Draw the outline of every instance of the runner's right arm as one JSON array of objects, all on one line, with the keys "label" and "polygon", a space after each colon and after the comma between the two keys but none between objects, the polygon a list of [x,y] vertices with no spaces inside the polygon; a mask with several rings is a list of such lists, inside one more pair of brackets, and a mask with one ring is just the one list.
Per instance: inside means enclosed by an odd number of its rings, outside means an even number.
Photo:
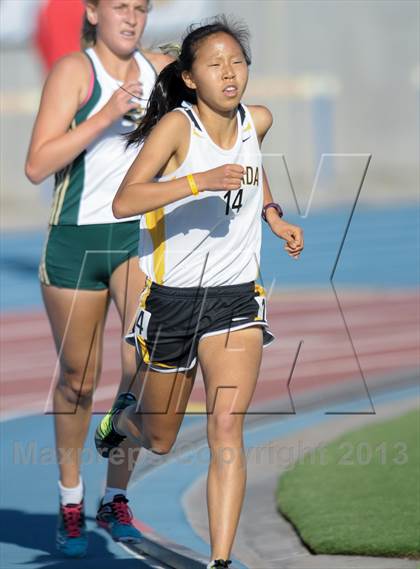
[{"label": "runner's right arm", "polygon": [[[34,126],[25,167],[25,172],[28,178],[35,184],[42,182],[45,178],[61,169],[70,163],[107,128],[117,119],[128,111],[136,107],[136,103],[130,102],[131,96],[121,89],[117,89],[106,105],[97,113],[73,129],[69,130],[75,115],[81,104],[86,97],[90,80],[91,67],[85,55],[75,52],[60,59],[54,67],[48,77],[43,90],[39,111]],[[137,90],[141,88],[138,82],[131,82],[124,85],[132,94],[137,94]]]},{"label": "runner's right arm", "polygon": [[[116,219],[146,213],[189,196],[192,192],[186,176],[168,181],[158,182],[153,181],[156,176],[170,175],[171,171],[175,171],[184,160],[188,150],[190,134],[190,127],[188,119],[181,112],[169,112],[160,120],[147,137],[141,150],[128,171],[113,201],[113,212]],[[240,188],[244,169],[240,164],[226,164],[203,172],[192,172],[199,191],[211,190],[218,191],[232,191]]]}]

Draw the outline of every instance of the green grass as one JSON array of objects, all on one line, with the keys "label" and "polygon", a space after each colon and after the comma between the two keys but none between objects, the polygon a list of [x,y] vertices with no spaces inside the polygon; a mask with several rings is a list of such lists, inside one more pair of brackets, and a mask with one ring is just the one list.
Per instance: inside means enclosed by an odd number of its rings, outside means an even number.
[{"label": "green grass", "polygon": [[279,479],[277,494],[277,505],[280,512],[292,522],[305,544],[315,553],[407,557],[420,558],[420,414],[416,410],[390,421],[351,432],[301,459]]}]

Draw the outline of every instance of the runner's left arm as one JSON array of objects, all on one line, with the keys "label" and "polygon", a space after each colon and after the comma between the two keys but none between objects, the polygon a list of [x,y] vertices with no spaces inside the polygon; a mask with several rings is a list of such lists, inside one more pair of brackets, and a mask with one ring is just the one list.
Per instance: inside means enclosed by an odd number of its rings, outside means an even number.
[{"label": "runner's left arm", "polygon": [[[286,241],[284,248],[287,253],[293,258],[297,259],[304,247],[303,230],[298,226],[289,223],[285,220],[279,217],[278,211],[274,208],[267,208],[266,215],[267,222],[274,234]],[[265,106],[254,106],[249,107],[257,133],[258,139],[261,146],[265,136],[272,125],[273,119],[271,112]],[[274,201],[271,191],[267,175],[263,167],[263,202],[264,206]]]}]

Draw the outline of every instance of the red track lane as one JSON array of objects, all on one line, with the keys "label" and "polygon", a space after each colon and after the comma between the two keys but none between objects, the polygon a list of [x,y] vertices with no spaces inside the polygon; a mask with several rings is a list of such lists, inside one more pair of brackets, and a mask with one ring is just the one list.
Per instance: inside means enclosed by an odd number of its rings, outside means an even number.
[{"label": "red track lane", "polygon": [[[364,292],[351,290],[339,294],[340,304],[351,337],[350,341],[341,313],[332,292],[287,292],[274,295],[269,301],[269,319],[271,328],[278,340],[265,351],[259,381],[253,400],[255,410],[261,402],[287,396],[287,383],[293,369],[291,388],[292,392],[323,387],[345,381],[360,382],[361,394],[364,387],[359,365],[368,384],[370,377],[399,370],[419,368],[419,294],[411,291]],[[50,392],[55,380],[56,356],[48,322],[43,310],[29,313],[7,313],[2,316],[0,346],[2,355],[1,372],[1,400],[0,409],[4,418],[42,412],[51,408]],[[105,334],[103,371],[100,385],[95,395],[95,412],[103,412],[109,407],[118,384],[120,372],[120,325],[115,310],[111,309]],[[196,404],[204,403],[204,390],[201,376],[197,380],[190,401]],[[302,341],[294,369],[293,364]],[[357,359],[354,354],[352,343],[357,354]]]}]

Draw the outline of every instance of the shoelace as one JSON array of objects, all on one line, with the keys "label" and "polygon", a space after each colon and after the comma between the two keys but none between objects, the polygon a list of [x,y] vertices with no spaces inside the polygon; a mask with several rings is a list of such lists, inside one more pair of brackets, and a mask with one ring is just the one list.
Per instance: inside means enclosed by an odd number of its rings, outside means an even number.
[{"label": "shoelace", "polygon": [[120,524],[130,525],[132,521],[133,515],[128,505],[128,500],[122,495],[116,495],[111,503],[112,510],[117,519]]},{"label": "shoelace", "polygon": [[63,506],[62,507],[62,511],[64,523],[64,526],[69,537],[79,537],[81,534],[80,528],[82,527],[83,523],[83,508],[82,504],[68,504]]}]

